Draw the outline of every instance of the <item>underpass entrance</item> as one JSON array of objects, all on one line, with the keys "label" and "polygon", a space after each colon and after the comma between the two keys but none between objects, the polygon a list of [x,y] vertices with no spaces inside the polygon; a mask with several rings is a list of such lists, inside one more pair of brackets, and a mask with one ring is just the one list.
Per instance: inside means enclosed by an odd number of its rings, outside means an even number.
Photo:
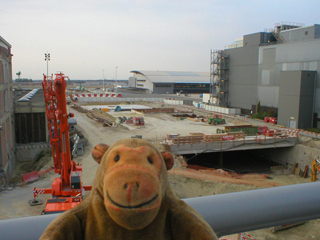
[{"label": "underpass entrance", "polygon": [[262,154],[262,152],[258,150],[248,150],[246,151],[237,151],[219,152],[195,154],[190,154],[184,155],[188,165],[197,165],[203,167],[218,169],[222,169],[226,171],[233,172],[240,174],[251,173],[270,173],[270,168],[273,166],[279,166],[280,164],[273,161],[269,158]]}]

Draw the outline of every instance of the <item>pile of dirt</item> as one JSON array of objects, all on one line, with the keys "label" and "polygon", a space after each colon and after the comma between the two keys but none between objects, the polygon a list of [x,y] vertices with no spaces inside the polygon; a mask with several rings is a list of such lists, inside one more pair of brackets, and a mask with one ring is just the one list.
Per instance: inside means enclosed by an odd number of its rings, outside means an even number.
[{"label": "pile of dirt", "polygon": [[[176,158],[175,167],[169,171],[169,180],[173,190],[176,195],[181,198],[186,198],[206,196],[212,195],[259,189],[276,186],[296,184],[309,182],[309,179],[301,178],[297,175],[275,174],[237,174],[224,171],[220,169],[209,169],[204,167],[188,165],[185,162],[182,156]],[[320,224],[320,220],[312,220],[297,226],[273,233],[271,228],[264,229],[248,232],[254,239],[283,240],[317,239],[320,235],[317,231],[318,227]]]},{"label": "pile of dirt", "polygon": [[318,139],[316,139],[309,137],[300,136],[299,139],[300,140],[300,144],[313,148],[317,148],[320,149],[320,140]]},{"label": "pile of dirt", "polygon": [[191,178],[195,178],[206,181],[208,180],[213,181],[235,184],[250,185],[258,187],[265,188],[279,186],[279,184],[269,179],[264,178],[264,177],[259,174],[241,174],[244,175],[232,173],[229,173],[220,169],[218,170],[201,170],[187,169],[188,170],[183,169],[175,168],[171,170],[170,169],[169,174],[171,174],[180,175]]},{"label": "pile of dirt", "polygon": [[25,185],[22,181],[22,175],[34,171],[39,171],[43,169],[47,168],[52,165],[52,158],[51,151],[42,151],[33,161],[23,162],[16,162],[12,177],[10,180],[11,183],[14,183],[20,186]]},{"label": "pile of dirt", "polygon": [[218,182],[211,179],[204,179],[197,177],[197,174],[192,175],[184,174],[189,172],[186,170],[180,169],[175,167],[168,172],[169,180],[171,184],[173,190],[176,195],[180,198],[187,198],[205,196],[213,195],[217,194],[230,193],[238,191],[244,191],[249,190],[258,189],[259,187],[252,185],[247,185],[235,183],[225,182]]}]

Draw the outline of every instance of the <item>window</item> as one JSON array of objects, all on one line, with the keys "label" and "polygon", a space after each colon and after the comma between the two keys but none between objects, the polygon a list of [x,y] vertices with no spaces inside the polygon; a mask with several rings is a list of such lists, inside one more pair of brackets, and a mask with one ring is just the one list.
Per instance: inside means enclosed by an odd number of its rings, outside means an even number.
[{"label": "window", "polygon": [[155,84],[155,87],[170,88],[172,86],[168,84]]},{"label": "window", "polygon": [[71,188],[74,189],[81,189],[81,184],[80,177],[78,176],[71,176]]},{"label": "window", "polygon": [[202,89],[207,88],[209,87],[209,83],[177,83],[173,86],[176,88],[181,88],[188,89],[186,88],[193,89]]},{"label": "window", "polygon": [[308,31],[305,31],[305,35],[308,35]]},{"label": "window", "polygon": [[137,79],[138,82],[146,82],[146,80],[144,79]]},{"label": "window", "polygon": [[137,84],[137,86],[142,86],[143,87],[145,85],[141,84]]}]

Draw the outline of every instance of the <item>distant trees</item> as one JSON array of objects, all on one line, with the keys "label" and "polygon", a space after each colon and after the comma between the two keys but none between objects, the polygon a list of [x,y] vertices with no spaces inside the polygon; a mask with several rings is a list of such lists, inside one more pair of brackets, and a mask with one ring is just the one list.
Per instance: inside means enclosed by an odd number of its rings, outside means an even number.
[{"label": "distant trees", "polygon": [[23,78],[19,78],[14,80],[16,81],[14,82],[33,82],[33,80],[31,79]]}]

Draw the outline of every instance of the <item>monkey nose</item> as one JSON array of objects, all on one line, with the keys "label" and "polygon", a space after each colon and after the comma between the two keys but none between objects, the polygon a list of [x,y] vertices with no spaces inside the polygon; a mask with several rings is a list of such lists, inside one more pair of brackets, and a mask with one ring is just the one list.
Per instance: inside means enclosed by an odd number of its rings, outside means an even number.
[{"label": "monkey nose", "polygon": [[131,183],[125,183],[123,187],[125,190],[129,188],[133,188],[131,187],[136,188],[138,189],[140,187],[140,183],[138,182],[133,182]]},{"label": "monkey nose", "polygon": [[140,186],[139,182],[128,182],[123,185],[124,190],[126,193],[126,199],[128,204],[130,205],[132,201],[132,199],[139,197],[140,190]]}]

